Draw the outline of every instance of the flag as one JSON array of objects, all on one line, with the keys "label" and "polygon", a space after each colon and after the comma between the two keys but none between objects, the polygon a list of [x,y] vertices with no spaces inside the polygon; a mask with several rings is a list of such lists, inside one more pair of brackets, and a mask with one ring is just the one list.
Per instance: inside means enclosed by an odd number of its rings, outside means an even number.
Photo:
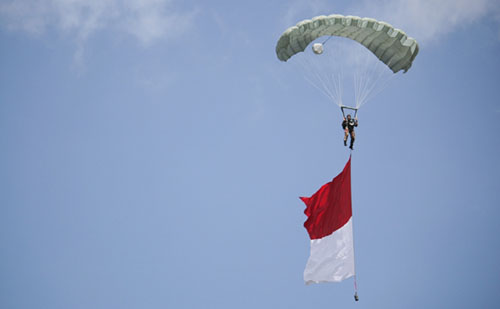
[{"label": "flag", "polygon": [[306,208],[304,212],[308,217],[304,224],[310,237],[311,252],[304,273],[304,280],[307,284],[323,282],[338,282],[355,275],[352,223],[351,188],[351,177],[350,173],[351,159],[350,157],[342,172],[330,182],[322,186],[315,194],[310,197],[299,197],[306,204]]}]

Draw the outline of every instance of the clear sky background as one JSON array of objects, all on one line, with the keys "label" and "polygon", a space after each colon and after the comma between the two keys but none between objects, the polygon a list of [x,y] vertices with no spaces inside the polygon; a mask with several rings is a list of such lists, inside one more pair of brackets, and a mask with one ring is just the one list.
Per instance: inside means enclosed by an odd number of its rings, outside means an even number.
[{"label": "clear sky background", "polygon": [[[488,0],[325,1],[319,0],[270,1],[84,0],[2,0],[0,8],[0,308],[490,308],[497,308],[500,288],[500,100],[500,1]],[[353,209],[356,262],[360,302],[353,302],[353,281],[305,286],[302,276],[309,253],[309,238],[302,225],[306,218],[300,196],[309,196],[341,171],[350,154],[343,145],[339,108],[306,82],[294,67],[277,59],[274,45],[284,29],[305,18],[333,13],[371,17],[389,22],[419,40],[420,52],[408,74],[398,74],[386,89],[361,109],[352,166]]]}]

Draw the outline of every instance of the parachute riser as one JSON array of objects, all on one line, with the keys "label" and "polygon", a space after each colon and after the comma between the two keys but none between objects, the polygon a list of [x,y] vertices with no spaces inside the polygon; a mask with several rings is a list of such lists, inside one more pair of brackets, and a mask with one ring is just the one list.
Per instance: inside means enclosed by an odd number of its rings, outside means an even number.
[{"label": "parachute riser", "polygon": [[346,118],[345,114],[344,109],[354,110],[354,118],[356,118],[358,110],[358,108],[351,107],[342,105],[340,107],[344,118]]}]

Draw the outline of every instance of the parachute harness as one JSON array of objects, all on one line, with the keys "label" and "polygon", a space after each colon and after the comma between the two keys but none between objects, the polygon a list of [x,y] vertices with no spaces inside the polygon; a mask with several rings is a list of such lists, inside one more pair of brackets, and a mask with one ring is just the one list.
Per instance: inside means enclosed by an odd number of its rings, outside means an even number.
[{"label": "parachute harness", "polygon": [[359,108],[355,108],[347,106],[341,105],[341,110],[344,118],[345,118],[345,114],[344,109],[348,109],[356,111],[354,113],[354,118],[358,117],[357,116],[357,113]]}]

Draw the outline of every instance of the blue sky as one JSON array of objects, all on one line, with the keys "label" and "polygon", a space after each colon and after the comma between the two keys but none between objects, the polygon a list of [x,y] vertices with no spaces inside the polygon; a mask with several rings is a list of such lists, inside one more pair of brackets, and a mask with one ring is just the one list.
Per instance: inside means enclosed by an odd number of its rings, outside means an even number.
[{"label": "blue sky", "polygon": [[[467,1],[329,1],[191,1],[161,0],[139,1],[9,1],[0,1],[0,306],[4,308],[361,308],[497,308],[496,295],[500,287],[500,226],[498,222],[500,199],[500,105],[498,93],[500,62],[500,2],[491,0]],[[350,154],[343,145],[339,108],[306,82],[295,66],[277,60],[274,50],[277,39],[286,28],[303,19],[332,13],[373,17],[391,23],[419,41],[420,51],[409,73],[395,75],[389,87],[361,108],[352,168],[354,234],[360,302],[354,303],[352,278],[340,283],[305,286],[301,276],[309,253],[309,239],[302,225],[306,218],[298,196],[309,196],[341,171]]]}]

